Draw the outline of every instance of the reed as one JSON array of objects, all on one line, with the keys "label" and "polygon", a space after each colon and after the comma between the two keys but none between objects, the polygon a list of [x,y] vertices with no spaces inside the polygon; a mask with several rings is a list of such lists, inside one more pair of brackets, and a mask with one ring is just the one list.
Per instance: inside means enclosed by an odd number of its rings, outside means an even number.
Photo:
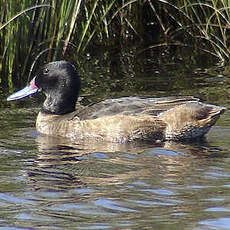
[{"label": "reed", "polygon": [[80,55],[86,51],[97,46],[118,46],[135,42],[146,48],[154,48],[162,46],[167,47],[172,45],[177,46],[190,46],[208,53],[216,57],[222,61],[228,61],[230,54],[229,44],[230,12],[230,1],[225,0],[223,1],[212,0],[208,1],[194,0],[179,0],[175,1],[163,0],[158,0],[154,1],[148,0],[79,0],[70,0],[66,1],[60,0],[53,1],[43,0],[16,0],[12,1],[0,0],[0,70],[1,76],[8,76],[4,78],[1,77],[1,84],[8,87],[12,91],[13,85],[18,84],[25,80],[21,76],[29,75],[26,73],[34,71],[30,68],[42,62],[69,57],[71,51],[71,59],[77,61]]},{"label": "reed", "polygon": [[228,61],[230,54],[229,44],[230,12],[230,1],[221,1],[213,0],[204,2],[200,0],[192,1],[191,0],[177,1],[173,4],[168,1],[162,0],[158,0],[158,4],[162,5],[164,8],[164,13],[166,13],[168,19],[170,18],[172,19],[170,24],[163,22],[162,17],[159,11],[153,10],[153,13],[159,18],[158,21],[163,33],[167,30],[167,34],[170,39],[171,44],[175,37],[181,33],[183,36],[183,38],[179,40],[185,45],[191,46],[192,44],[204,51],[211,54],[217,58],[222,61]]},{"label": "reed", "polygon": [[[33,60],[37,60],[38,62],[49,61],[63,57],[65,57],[67,49],[73,47],[73,58],[77,59],[81,52],[88,48],[90,44],[99,45],[116,43],[116,39],[126,38],[123,34],[127,33],[126,26],[135,31],[135,27],[128,17],[132,16],[133,9],[132,4],[138,3],[138,0],[122,1],[114,1],[116,0],[106,1],[75,0],[65,1],[60,0],[52,1],[41,0],[31,1],[33,0],[12,1],[0,0],[0,10],[1,14],[0,21],[0,33],[1,43],[0,47],[1,75],[10,76],[10,79],[7,80],[9,88],[12,88],[12,81],[18,82],[24,74],[28,71],[30,65],[34,66]],[[14,73],[13,79],[11,73]],[[125,12],[128,8],[128,13]]]},{"label": "reed", "polygon": [[199,26],[200,34],[194,34],[193,36],[207,43],[211,49],[214,54],[218,56],[220,60],[224,61],[229,59],[230,51],[228,46],[229,42],[229,30],[230,26],[229,22],[230,18],[230,1],[219,1],[213,0],[206,3],[200,1],[196,2],[198,3],[193,3],[189,2],[186,8],[190,8],[188,15],[190,17],[195,17],[195,22]]}]

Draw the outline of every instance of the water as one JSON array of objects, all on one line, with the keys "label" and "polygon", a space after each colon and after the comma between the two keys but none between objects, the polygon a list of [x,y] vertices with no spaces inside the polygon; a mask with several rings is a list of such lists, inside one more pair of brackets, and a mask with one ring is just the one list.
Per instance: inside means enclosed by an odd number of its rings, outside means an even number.
[{"label": "water", "polygon": [[[94,143],[88,143],[76,144],[67,139],[49,137],[38,134],[34,127],[35,120],[38,109],[30,108],[36,106],[40,98],[26,100],[27,105],[21,102],[8,105],[3,104],[0,115],[0,229],[142,229],[191,229],[195,230],[208,229],[230,229],[230,223],[230,128],[229,112],[225,113],[217,124],[202,142],[182,144],[178,143],[167,143],[155,145],[139,143],[128,144]],[[108,96],[129,95],[185,95],[192,94],[201,97],[206,100],[229,107],[227,99],[227,78],[220,75],[211,76],[204,73],[205,67],[197,68],[202,64],[186,68],[180,64],[160,68],[154,64],[149,65],[150,59],[143,59],[144,65],[138,68],[139,58],[135,66],[129,63],[121,67],[129,67],[128,72],[121,68],[120,72],[115,68],[114,72],[104,66],[87,66],[87,72],[84,68],[87,62],[83,63],[82,72],[85,83],[91,90],[86,89],[82,91],[81,103],[88,103]],[[124,80],[120,77],[122,73],[129,78]]]},{"label": "water", "polygon": [[9,133],[1,134],[0,179],[0,229],[16,229],[20,227],[26,229],[146,229],[150,228],[163,229],[228,229],[230,221],[230,172],[229,165],[230,161],[228,140],[230,128],[218,126],[211,131],[205,142],[193,144],[184,144],[166,143],[161,146],[155,146],[136,144],[123,145],[115,144],[103,145],[99,143],[75,145],[66,140],[38,135],[33,127],[33,120],[28,124],[26,116],[31,116],[28,110],[22,123],[26,128],[16,127]]}]

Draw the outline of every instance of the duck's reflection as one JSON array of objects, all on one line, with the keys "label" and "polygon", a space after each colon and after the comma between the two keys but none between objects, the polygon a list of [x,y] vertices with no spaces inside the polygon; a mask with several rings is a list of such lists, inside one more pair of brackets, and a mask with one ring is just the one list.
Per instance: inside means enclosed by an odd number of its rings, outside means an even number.
[{"label": "duck's reflection", "polygon": [[[32,167],[28,168],[28,177],[30,185],[37,193],[36,197],[39,201],[44,202],[54,207],[68,204],[77,205],[84,208],[89,214],[93,210],[98,210],[98,216],[102,212],[107,213],[116,212],[120,213],[119,207],[137,210],[146,216],[146,207],[150,208],[152,213],[159,214],[159,208],[168,215],[171,213],[186,213],[203,212],[206,206],[201,199],[212,199],[213,194],[207,193],[210,183],[215,183],[215,188],[221,187],[222,181],[218,181],[218,186],[216,186],[216,177],[213,181],[206,178],[206,172],[215,168],[215,161],[212,160],[212,156],[218,152],[218,149],[211,147],[205,142],[193,144],[185,144],[169,142],[155,145],[144,143],[123,144],[99,143],[86,143],[72,143],[71,140],[38,135],[36,140],[39,151]],[[96,206],[96,202],[102,200],[108,200],[113,202],[114,206],[105,208]],[[136,212],[129,213],[135,219]],[[205,205],[197,206],[199,201]]]},{"label": "duck's reflection", "polygon": [[160,180],[159,183],[170,180],[176,183],[189,171],[193,171],[196,167],[203,167],[202,164],[206,165],[205,158],[211,156],[212,152],[205,142],[197,144],[185,144],[169,142],[160,143],[153,145],[149,143],[130,143],[124,144],[86,141],[79,143],[73,143],[68,139],[51,137],[44,135],[38,135],[36,139],[39,151],[35,162],[33,168],[30,172],[30,176],[36,184],[36,189],[52,189],[57,190],[68,189],[72,187],[86,186],[91,184],[102,185],[110,185],[125,184],[131,181],[145,178],[149,178],[154,175]]}]

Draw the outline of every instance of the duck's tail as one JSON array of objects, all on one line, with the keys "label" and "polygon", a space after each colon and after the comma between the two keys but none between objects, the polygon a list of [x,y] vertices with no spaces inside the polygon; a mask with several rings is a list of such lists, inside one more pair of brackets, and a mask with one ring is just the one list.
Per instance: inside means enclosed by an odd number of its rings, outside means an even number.
[{"label": "duck's tail", "polygon": [[159,118],[163,120],[167,124],[166,135],[165,133],[166,139],[172,140],[191,139],[203,137],[210,129],[216,122],[219,118],[221,114],[223,114],[226,110],[226,108],[214,105],[206,104],[199,102],[191,102],[178,106],[177,106],[159,115]]}]

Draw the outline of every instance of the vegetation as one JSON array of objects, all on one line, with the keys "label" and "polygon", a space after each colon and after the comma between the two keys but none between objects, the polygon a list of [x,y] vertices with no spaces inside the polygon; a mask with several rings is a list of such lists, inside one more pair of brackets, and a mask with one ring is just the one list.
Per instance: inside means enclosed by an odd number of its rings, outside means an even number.
[{"label": "vegetation", "polygon": [[216,57],[221,61],[228,61],[230,56],[229,42],[230,14],[230,0],[224,0],[223,1],[213,0],[204,1],[198,0],[179,0],[175,1],[165,0],[158,0],[154,1],[148,0],[70,0],[66,1],[60,0],[20,0],[9,1],[7,0],[0,0],[0,70],[1,76],[9,76],[6,78],[1,77],[1,84],[12,88],[12,80],[19,83],[24,80],[20,76],[25,76],[32,71],[32,67],[38,63],[62,58],[78,60],[79,56],[87,50],[89,52],[97,47],[117,47],[135,43],[146,49],[151,49],[159,47],[164,47],[166,48],[174,46],[183,47],[192,47],[198,50],[202,50]]}]

